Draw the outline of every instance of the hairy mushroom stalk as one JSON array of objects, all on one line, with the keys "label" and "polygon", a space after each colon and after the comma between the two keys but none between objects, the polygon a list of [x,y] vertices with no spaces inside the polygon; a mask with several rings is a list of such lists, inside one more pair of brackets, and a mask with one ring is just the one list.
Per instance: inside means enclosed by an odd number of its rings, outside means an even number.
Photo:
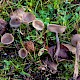
[{"label": "hairy mushroom stalk", "polygon": [[79,65],[79,61],[80,49],[80,34],[76,34],[72,37],[71,42],[73,46],[76,46],[76,50],[75,59],[74,71],[73,78],[76,80],[78,76],[79,70],[78,72]]}]

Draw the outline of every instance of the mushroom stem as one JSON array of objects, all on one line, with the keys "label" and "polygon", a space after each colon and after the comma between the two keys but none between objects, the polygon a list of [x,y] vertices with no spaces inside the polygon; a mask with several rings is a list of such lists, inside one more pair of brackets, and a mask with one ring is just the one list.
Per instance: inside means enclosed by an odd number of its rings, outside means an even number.
[{"label": "mushroom stem", "polygon": [[79,66],[78,61],[79,63],[79,59],[80,47],[80,42],[78,42],[77,45],[76,49],[75,62],[74,69],[74,73],[73,78],[76,80],[78,76],[79,71],[78,70]]},{"label": "mushroom stem", "polygon": [[55,55],[58,59],[58,55],[60,50],[60,43],[57,31],[56,34],[56,36],[57,48]]}]

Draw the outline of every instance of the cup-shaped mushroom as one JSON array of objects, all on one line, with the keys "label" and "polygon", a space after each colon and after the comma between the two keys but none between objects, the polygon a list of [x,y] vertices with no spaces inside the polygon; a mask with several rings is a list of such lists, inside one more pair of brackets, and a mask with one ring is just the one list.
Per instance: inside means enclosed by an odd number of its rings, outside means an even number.
[{"label": "cup-shaped mushroom", "polygon": [[21,48],[18,52],[19,56],[23,59],[28,55],[28,52],[25,48]]},{"label": "cup-shaped mushroom", "polygon": [[74,75],[73,76],[75,79],[76,80],[78,76],[79,71],[78,73],[79,62],[78,64],[79,60],[80,50],[80,34],[76,34],[72,37],[71,42],[73,46],[76,46],[76,50],[75,59],[74,71]]},{"label": "cup-shaped mushroom", "polygon": [[23,15],[25,14],[24,9],[21,8],[14,11],[15,12],[10,13],[10,17],[11,19],[15,17],[16,15],[22,22]]},{"label": "cup-shaped mushroom", "polygon": [[44,28],[44,23],[40,20],[34,20],[32,24],[35,29],[38,30],[43,30]]},{"label": "cup-shaped mushroom", "polygon": [[13,35],[9,33],[5,33],[1,38],[1,43],[6,44],[6,45],[11,44],[14,40],[14,39]]},{"label": "cup-shaped mushroom", "polygon": [[54,24],[49,24],[48,26],[47,24],[47,29],[52,32],[55,32],[56,34],[56,36],[57,48],[55,55],[57,57],[57,59],[60,51],[60,43],[58,35],[58,33],[63,33],[65,31],[66,27],[67,26],[62,26]]},{"label": "cup-shaped mushroom", "polygon": [[10,23],[10,27],[14,28],[18,28],[21,24],[21,22],[19,18],[17,17],[15,17],[11,19],[9,25]]},{"label": "cup-shaped mushroom", "polygon": [[29,12],[26,13],[26,11],[24,15],[23,14],[23,18],[22,22],[26,24],[28,24],[34,20],[35,20],[36,17],[34,17],[36,16]]}]

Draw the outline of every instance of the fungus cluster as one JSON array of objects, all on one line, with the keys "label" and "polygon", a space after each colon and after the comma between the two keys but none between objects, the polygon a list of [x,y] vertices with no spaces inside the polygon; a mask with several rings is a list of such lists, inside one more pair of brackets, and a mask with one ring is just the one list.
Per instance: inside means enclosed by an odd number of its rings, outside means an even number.
[{"label": "fungus cluster", "polygon": [[35,17],[32,13],[28,12],[25,12],[24,9],[19,9],[17,10],[16,10],[10,14],[10,18],[11,18],[10,22],[10,26],[14,28],[18,28],[19,27],[21,23],[28,24],[32,22],[35,18]]},{"label": "fungus cluster", "polygon": [[[16,29],[23,23],[27,25],[28,24],[29,26],[29,23],[32,23],[32,26],[38,31],[40,31],[44,29],[44,24],[41,20],[37,20],[35,16],[34,14],[33,16],[33,14],[29,12],[25,12],[24,9],[20,9],[16,10],[10,14],[10,21],[9,23],[11,28],[15,28]],[[70,46],[65,45],[68,47],[68,49],[64,50],[63,50],[64,48],[60,46],[60,42],[59,39],[58,34],[60,34],[64,32],[65,32],[66,26],[63,26],[55,24],[48,24],[47,26],[47,30],[51,31],[49,32],[54,32],[56,35],[56,40],[57,46],[56,51],[54,56],[51,56],[54,54],[50,54],[51,58],[53,58],[53,57],[57,59],[58,59],[59,53],[61,58],[62,55],[64,59],[65,57],[66,59],[67,54],[66,53],[67,51],[69,48],[70,47],[70,49],[72,49],[71,46]],[[78,71],[79,63],[78,65],[79,60],[80,50],[80,34],[77,34],[73,36],[71,40],[72,45],[76,47],[76,52],[75,57],[76,59],[75,58],[74,72],[74,76],[73,74],[74,79],[77,79],[79,71],[78,73]],[[5,45],[8,45],[14,42],[14,37],[11,33],[7,33],[3,34],[5,30],[7,23],[5,20],[1,19],[0,20],[0,29],[1,39],[1,43]],[[22,59],[26,58],[26,56],[27,56],[29,52],[34,52],[35,50],[34,43],[31,41],[26,41],[28,42],[24,42],[23,45],[24,47],[19,49],[18,53],[19,55]],[[52,69],[54,68],[56,70],[58,65],[54,66],[53,62],[49,63],[49,61],[45,64],[50,65],[48,66]],[[66,44],[62,44],[64,45]],[[63,54],[60,54],[61,53]]]},{"label": "fungus cluster", "polygon": [[19,9],[15,11],[10,14],[10,19],[11,17],[10,23],[10,27],[18,28],[19,27],[21,23],[28,24],[32,22],[33,27],[37,30],[43,30],[44,26],[43,22],[40,20],[36,20],[35,14],[34,16],[33,14],[29,12],[25,12],[23,9]]},{"label": "fungus cluster", "polygon": [[[16,28],[21,27],[19,26],[23,23],[27,25],[27,24],[30,25],[28,24],[32,22],[33,27],[37,30],[43,30],[44,26],[44,24],[41,20],[37,20],[35,16],[34,14],[33,16],[33,14],[29,12],[25,12],[25,10],[21,8],[22,9],[18,9],[11,13],[10,16],[10,22],[9,23],[11,28],[14,29],[12,28],[18,29]],[[33,42],[29,41],[28,41],[24,43],[23,43],[25,48],[21,48],[18,52],[19,56],[24,59],[27,55],[28,53],[29,52],[34,51],[34,46]],[[1,37],[1,43],[5,44],[3,45],[8,45],[12,43],[13,41],[14,43],[14,36],[10,33],[6,33],[2,36]],[[2,19],[0,19],[0,27],[2,32],[2,29],[4,29],[7,23],[7,22]]]}]

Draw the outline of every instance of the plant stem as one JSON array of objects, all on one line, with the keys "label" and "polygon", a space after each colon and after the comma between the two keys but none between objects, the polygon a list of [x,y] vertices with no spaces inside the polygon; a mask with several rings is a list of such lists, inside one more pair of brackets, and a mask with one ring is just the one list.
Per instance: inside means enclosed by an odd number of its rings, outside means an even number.
[{"label": "plant stem", "polygon": [[23,48],[25,48],[21,37],[19,30],[17,30],[18,32],[18,36],[20,40],[20,42]]},{"label": "plant stem", "polygon": [[28,52],[30,57],[32,61],[34,60],[30,52]]}]

